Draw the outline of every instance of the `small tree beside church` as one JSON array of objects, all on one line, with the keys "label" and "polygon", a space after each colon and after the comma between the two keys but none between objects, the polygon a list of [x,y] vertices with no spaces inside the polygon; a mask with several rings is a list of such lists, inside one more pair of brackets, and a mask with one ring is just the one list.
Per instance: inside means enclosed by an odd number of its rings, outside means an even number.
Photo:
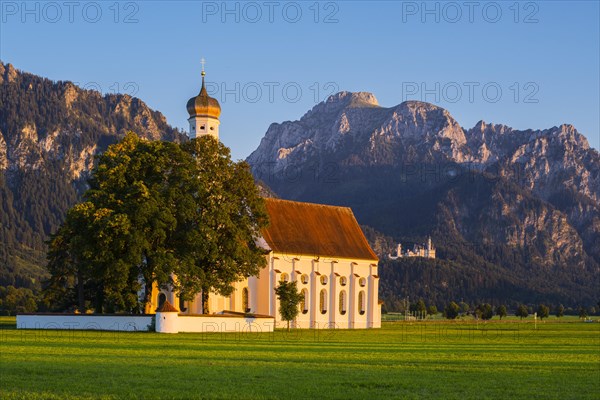
[{"label": "small tree beside church", "polygon": [[287,330],[290,331],[290,323],[299,313],[299,305],[303,299],[303,295],[298,291],[296,282],[281,282],[277,288],[275,288],[275,292],[280,302],[280,306],[279,311],[282,319],[287,322]]}]

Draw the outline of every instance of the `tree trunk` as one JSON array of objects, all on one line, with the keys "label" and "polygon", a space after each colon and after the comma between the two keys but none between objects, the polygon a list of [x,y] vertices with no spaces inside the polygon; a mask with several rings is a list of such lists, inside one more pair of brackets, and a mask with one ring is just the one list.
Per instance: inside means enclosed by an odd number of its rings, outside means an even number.
[{"label": "tree trunk", "polygon": [[79,312],[83,314],[84,313],[86,312],[85,307],[84,285],[83,278],[83,274],[81,270],[82,269],[78,269],[77,274],[77,282],[78,302],[78,306]]},{"label": "tree trunk", "polygon": [[208,314],[209,312],[209,294],[208,290],[204,290],[203,288],[202,293],[202,314]]},{"label": "tree trunk", "polygon": [[287,324],[287,331],[290,332],[290,322],[288,319]]},{"label": "tree trunk", "polygon": [[[95,302],[95,312],[98,313],[102,314],[103,312],[104,292],[102,285],[97,289],[97,292]],[[107,312],[111,312],[110,310]]]}]

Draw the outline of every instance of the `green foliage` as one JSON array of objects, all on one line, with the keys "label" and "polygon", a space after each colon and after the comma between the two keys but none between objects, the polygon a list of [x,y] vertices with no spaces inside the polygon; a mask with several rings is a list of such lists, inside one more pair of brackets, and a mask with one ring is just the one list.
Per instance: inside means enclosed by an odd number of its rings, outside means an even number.
[{"label": "green foliage", "polygon": [[585,307],[581,306],[580,308],[579,306],[579,318],[584,319],[588,317],[588,313]]},{"label": "green foliage", "polygon": [[522,319],[528,317],[529,313],[528,309],[525,305],[521,304],[517,307],[515,314],[516,316],[521,318]]},{"label": "green foliage", "polygon": [[422,315],[426,313],[427,309],[424,301],[422,300],[424,299],[420,299],[416,302],[411,304],[410,307],[410,311],[419,313]]},{"label": "green foliage", "polygon": [[[51,274],[45,292],[46,300],[61,310],[77,305],[82,312],[92,303],[97,312],[140,312],[148,302],[154,283],[174,290],[188,301],[201,291],[212,291],[225,295],[231,294],[232,283],[257,273],[266,263],[263,252],[253,241],[267,222],[267,214],[246,162],[232,163],[227,147],[207,136],[180,145],[170,142],[146,141],[129,132],[121,142],[111,146],[100,158],[90,181],[90,188],[84,196],[86,201],[70,209],[65,222],[51,240],[48,256],[48,268]],[[144,297],[141,302],[137,294],[143,288]]]},{"label": "green foliage", "polygon": [[[134,131],[154,137],[169,140],[180,140],[180,133],[168,125],[160,113],[147,109],[142,101],[128,96],[109,94],[102,96],[99,92],[81,89],[69,82],[61,81],[56,82],[27,73],[18,72],[10,81],[6,80],[0,86],[0,133],[8,147],[9,154],[14,151],[14,157],[20,157],[16,162],[24,162],[25,166],[0,172],[0,285],[28,288],[36,292],[41,289],[40,282],[49,276],[44,266],[47,249],[46,242],[65,220],[67,210],[79,201],[85,189],[86,169],[80,176],[72,177],[69,163],[85,161],[76,157],[84,155],[91,149],[102,153],[110,143],[114,143],[128,131]],[[24,138],[23,129],[34,127],[32,141]],[[77,99],[67,105],[67,91],[71,91]],[[49,144],[53,148],[47,153],[40,149]],[[146,132],[147,126],[152,126],[155,132]],[[122,112],[114,112],[118,106]]]},{"label": "green foliage", "polygon": [[431,305],[427,307],[427,314],[430,315],[436,315],[438,312],[438,310],[436,306],[435,305]]},{"label": "green foliage", "polygon": [[563,305],[561,303],[556,309],[556,310],[555,314],[557,318],[563,317],[564,315],[565,309]]},{"label": "green foliage", "polygon": [[448,303],[444,309],[444,316],[448,319],[455,319],[459,316],[460,309],[459,305],[452,301],[453,302]]},{"label": "green foliage", "polygon": [[541,319],[547,318],[549,315],[549,307],[543,304],[540,304],[537,309],[537,316]]},{"label": "green foliage", "polygon": [[484,303],[477,306],[476,311],[478,317],[484,320],[490,320],[493,316],[493,310],[492,306],[488,303]]},{"label": "green foliage", "polygon": [[470,313],[471,308],[469,304],[463,301],[462,300],[459,304],[461,314],[464,315],[468,315],[469,311]]},{"label": "green foliage", "polygon": [[290,282],[282,282],[275,288],[275,292],[280,302],[279,312],[283,320],[287,322],[287,329],[289,330],[290,325],[288,324],[299,314],[299,305],[303,299],[303,295],[298,290],[296,281]]},{"label": "green foliage", "polygon": [[38,307],[36,297],[31,289],[23,288],[16,288],[12,286],[4,287],[0,286],[0,315],[14,315],[17,313],[28,313],[35,312]]},{"label": "green foliage", "polygon": [[497,316],[499,316],[500,319],[507,316],[507,309],[505,305],[500,305],[496,308],[495,312]]}]

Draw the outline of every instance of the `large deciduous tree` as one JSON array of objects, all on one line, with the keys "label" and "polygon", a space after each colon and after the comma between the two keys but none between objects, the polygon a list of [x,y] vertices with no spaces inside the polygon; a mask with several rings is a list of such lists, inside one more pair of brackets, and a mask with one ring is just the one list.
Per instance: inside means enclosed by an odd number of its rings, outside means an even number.
[{"label": "large deciduous tree", "polygon": [[[98,311],[142,311],[149,302],[154,284],[175,290],[184,299],[189,300],[201,291],[213,291],[225,295],[232,291],[232,283],[257,273],[267,263],[255,241],[268,220],[264,204],[258,193],[246,162],[233,162],[226,147],[211,137],[205,136],[180,145],[175,143],[143,140],[129,132],[122,141],[112,146],[100,157],[90,180],[90,188],[83,197],[85,201],[69,211],[65,222],[51,239],[48,256],[48,268],[52,276],[47,283],[46,300],[63,308],[76,304],[81,311],[91,305]],[[140,290],[144,294],[140,302],[138,295]]]}]

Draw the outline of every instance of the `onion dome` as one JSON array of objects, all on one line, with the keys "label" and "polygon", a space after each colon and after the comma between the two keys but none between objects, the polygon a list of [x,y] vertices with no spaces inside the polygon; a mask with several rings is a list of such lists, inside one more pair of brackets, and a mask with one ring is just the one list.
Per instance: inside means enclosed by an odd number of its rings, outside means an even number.
[{"label": "onion dome", "polygon": [[196,96],[191,98],[187,103],[187,109],[190,117],[210,117],[218,119],[221,112],[221,108],[218,101],[216,99],[209,96],[205,87],[205,72],[202,70],[202,85],[200,93]]}]

